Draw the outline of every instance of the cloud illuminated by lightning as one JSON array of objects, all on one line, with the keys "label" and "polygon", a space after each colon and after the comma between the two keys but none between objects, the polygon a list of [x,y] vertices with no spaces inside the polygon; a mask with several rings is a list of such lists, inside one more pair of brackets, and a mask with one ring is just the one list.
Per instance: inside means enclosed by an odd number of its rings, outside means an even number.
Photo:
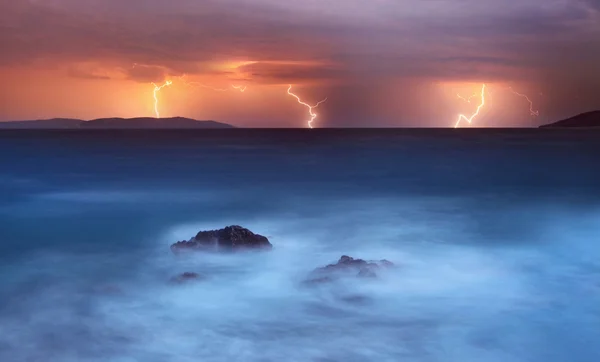
[{"label": "cloud illuminated by lightning", "polygon": [[154,85],[154,89],[153,93],[154,101],[155,101],[154,106],[156,117],[156,118],[160,118],[160,115],[158,109],[158,99],[157,94],[163,87],[170,86],[172,83],[172,81],[168,80],[163,84],[164,85],[158,86],[154,83],[151,84]]},{"label": "cloud illuminated by lightning", "polygon": [[308,108],[311,119],[308,122],[308,127],[312,129],[312,124],[315,119],[318,115],[313,112],[313,109],[317,107],[321,104],[327,100],[327,98],[324,99],[318,102],[316,105],[312,106],[304,102],[295,94],[291,92],[292,86],[293,85],[289,85],[289,88],[287,89],[287,93],[292,96],[296,98],[299,104],[303,105]]},{"label": "cloud illuminated by lightning", "polygon": [[511,87],[509,87],[509,89],[512,93],[516,95],[524,98],[528,101],[530,106],[529,109],[530,111],[530,115],[533,117],[539,116],[539,111],[533,109],[533,103],[527,95],[517,92]]},{"label": "cloud illuminated by lightning", "polygon": [[459,115],[455,126],[457,129],[460,124],[461,120],[465,119],[464,120],[471,124],[474,118],[479,115],[481,109],[484,107],[485,103],[485,93],[486,85],[482,83],[481,94],[480,92],[481,101],[475,112],[469,117],[466,116],[462,114]]}]

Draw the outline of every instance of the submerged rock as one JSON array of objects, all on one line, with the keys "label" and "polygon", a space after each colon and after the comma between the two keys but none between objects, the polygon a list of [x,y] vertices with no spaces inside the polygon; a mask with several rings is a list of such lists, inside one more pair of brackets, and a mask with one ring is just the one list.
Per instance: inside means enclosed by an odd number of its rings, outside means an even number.
[{"label": "submerged rock", "polygon": [[308,279],[303,282],[304,285],[311,286],[321,284],[329,283],[334,281],[334,279],[330,277],[326,276],[318,277],[320,276],[316,276]]},{"label": "submerged rock", "polygon": [[366,261],[362,259],[355,259],[343,254],[336,264],[330,264],[324,267],[318,268],[313,271],[309,279],[308,279],[303,283],[311,285],[331,282],[338,278],[350,276],[362,278],[377,278],[377,273],[375,272],[381,268],[389,268],[394,266],[394,263],[384,259],[379,261]]},{"label": "submerged rock", "polygon": [[194,280],[199,280],[204,278],[199,275],[199,274],[191,272],[185,272],[183,273],[172,278],[171,277],[171,282],[174,283],[180,284],[186,282]]},{"label": "submerged rock", "polygon": [[356,305],[365,305],[369,304],[372,300],[368,297],[363,295],[348,295],[340,298],[340,300],[346,303]]},{"label": "submerged rock", "polygon": [[192,250],[197,251],[232,251],[252,249],[271,249],[272,245],[266,237],[252,232],[247,229],[237,225],[233,225],[217,230],[201,231],[194,237],[187,241],[180,241],[171,245],[171,250],[176,253],[182,251]]}]

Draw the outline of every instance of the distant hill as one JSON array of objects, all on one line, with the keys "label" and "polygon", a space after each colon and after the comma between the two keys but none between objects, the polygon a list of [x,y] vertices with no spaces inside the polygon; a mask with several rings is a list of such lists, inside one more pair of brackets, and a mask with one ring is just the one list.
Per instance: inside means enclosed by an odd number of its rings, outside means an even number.
[{"label": "distant hill", "polygon": [[600,128],[600,111],[593,111],[589,112],[586,112],[570,118],[553,123],[540,126],[540,128],[596,128],[596,127]]},{"label": "distant hill", "polygon": [[212,121],[200,121],[182,117],[160,118],[140,117],[138,118],[104,118],[91,120],[87,121],[78,119],[66,119],[58,118],[41,120],[0,122],[0,129],[198,129],[229,128],[236,128],[228,124]]},{"label": "distant hill", "polygon": [[55,119],[40,120],[22,121],[18,121],[0,122],[0,129],[63,129],[67,129],[78,128],[80,123],[84,121],[77,119],[73,119],[53,118]]}]

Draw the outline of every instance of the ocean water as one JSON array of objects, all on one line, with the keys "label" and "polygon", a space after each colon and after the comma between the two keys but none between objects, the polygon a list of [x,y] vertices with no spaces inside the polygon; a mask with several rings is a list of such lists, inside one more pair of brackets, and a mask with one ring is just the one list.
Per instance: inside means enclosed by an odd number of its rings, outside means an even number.
[{"label": "ocean water", "polygon": [[[178,131],[0,131],[0,362],[134,361],[155,362],[220,361],[420,361],[501,362],[600,361],[600,134],[587,131],[515,130],[215,130],[186,132]],[[220,228],[236,223],[268,237],[274,246],[272,252],[174,256],[169,249],[170,243],[191,237],[200,230]],[[301,283],[313,269],[337,261],[341,255],[393,261],[397,267],[380,273],[376,280],[349,279],[308,289]],[[207,276],[204,280],[175,286],[168,279],[187,270]]]}]

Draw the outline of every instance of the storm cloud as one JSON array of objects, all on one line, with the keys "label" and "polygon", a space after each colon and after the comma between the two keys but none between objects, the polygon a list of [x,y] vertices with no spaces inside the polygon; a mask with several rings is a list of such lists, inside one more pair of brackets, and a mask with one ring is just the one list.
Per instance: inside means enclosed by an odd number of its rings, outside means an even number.
[{"label": "storm cloud", "polygon": [[[1,0],[0,5],[0,67],[7,70],[17,66],[46,67],[68,66],[64,77],[115,78],[143,83],[154,82],[184,75],[192,77],[224,77],[243,80],[249,84],[293,84],[318,87],[332,99],[325,108],[329,125],[359,124],[368,114],[375,124],[388,125],[383,119],[398,119],[400,125],[409,123],[426,107],[415,100],[403,111],[374,105],[370,95],[376,96],[393,86],[400,95],[420,94],[434,82],[483,82],[522,83],[525,87],[556,95],[539,101],[541,106],[553,104],[547,114],[548,119],[558,117],[575,109],[586,110],[600,105],[588,92],[600,89],[600,4],[593,0],[510,0],[506,1],[456,0],[399,1],[385,0],[309,0],[290,2],[271,0],[167,1],[149,0],[55,0],[49,1]],[[361,104],[370,104],[349,114],[341,99],[361,98]],[[584,88],[586,93],[573,98],[568,96]],[[82,63],[94,63],[93,67],[81,68]],[[227,67],[221,64],[237,63],[241,65]]]}]

